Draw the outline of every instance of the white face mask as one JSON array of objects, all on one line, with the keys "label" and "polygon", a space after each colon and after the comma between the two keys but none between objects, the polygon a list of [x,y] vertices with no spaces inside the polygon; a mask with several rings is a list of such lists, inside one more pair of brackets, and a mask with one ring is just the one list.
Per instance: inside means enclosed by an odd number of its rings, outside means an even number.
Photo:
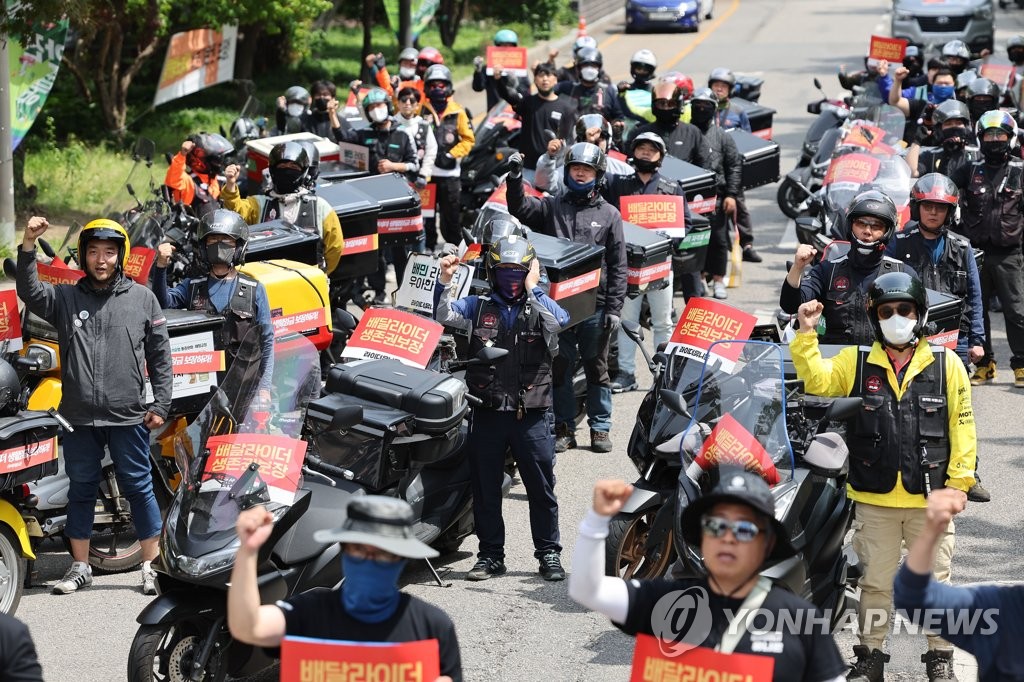
[{"label": "white face mask", "polygon": [[401,79],[406,80],[410,80],[416,75],[416,71],[415,66],[405,67],[403,66],[399,68],[399,75]]},{"label": "white face mask", "polygon": [[914,338],[914,329],[917,324],[918,320],[894,314],[888,319],[879,321],[880,328],[884,339],[889,343],[896,346],[901,346],[910,343]]},{"label": "white face mask", "polygon": [[600,73],[598,68],[590,66],[580,68],[580,75],[582,80],[588,82],[593,82],[597,81]]},{"label": "white face mask", "polygon": [[388,118],[388,114],[386,106],[378,106],[369,110],[368,115],[371,122],[377,123],[382,122]]}]

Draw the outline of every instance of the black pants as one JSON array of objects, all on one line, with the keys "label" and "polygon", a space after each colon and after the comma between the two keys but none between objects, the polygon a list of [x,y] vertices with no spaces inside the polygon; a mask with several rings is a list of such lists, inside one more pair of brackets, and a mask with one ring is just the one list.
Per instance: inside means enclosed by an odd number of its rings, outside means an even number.
[{"label": "black pants", "polygon": [[436,177],[431,181],[437,186],[437,204],[435,218],[425,218],[426,242],[427,250],[434,251],[437,242],[436,219],[440,218],[440,223],[441,234],[445,242],[458,245],[462,241],[461,224],[461,179],[457,177]]},{"label": "black pants", "polygon": [[727,271],[732,245],[730,227],[731,221],[723,210],[721,200],[714,214],[709,215],[711,226],[711,235],[705,265],[705,271],[714,276],[724,276]]},{"label": "black pants", "polygon": [[991,332],[989,303],[993,294],[997,294],[1002,304],[1007,336],[1011,354],[1011,368],[1016,369],[1024,366],[1024,258],[1020,250],[1001,253],[990,250],[985,252],[985,262],[980,274],[984,312],[984,321],[986,340],[984,347],[985,356],[979,364],[984,365],[994,359]]},{"label": "black pants", "polygon": [[754,240],[751,217],[745,203],[745,197],[742,195],[736,198],[737,208],[737,228],[739,232],[739,240],[740,246],[744,248],[752,244]]},{"label": "black pants", "polygon": [[517,465],[520,477],[526,489],[535,554],[538,558],[551,551],[561,552],[557,500],[555,496],[553,414],[551,410],[529,410],[520,421],[515,413],[479,408],[474,411],[467,444],[471,464],[475,529],[479,542],[478,557],[504,560],[505,528],[501,510],[502,501],[501,484],[503,479],[506,449],[510,448]]}]

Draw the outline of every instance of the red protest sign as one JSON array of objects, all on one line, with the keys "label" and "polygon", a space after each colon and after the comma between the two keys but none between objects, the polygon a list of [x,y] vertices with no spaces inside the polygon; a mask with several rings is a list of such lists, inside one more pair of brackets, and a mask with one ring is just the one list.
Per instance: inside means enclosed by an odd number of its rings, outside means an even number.
[{"label": "red protest sign", "polygon": [[[501,207],[507,207],[507,184],[503,183],[496,188],[488,198],[485,205],[490,204]],[[525,196],[541,197],[542,193],[533,188],[528,182],[522,182]]]},{"label": "red protest sign", "polygon": [[19,350],[22,346],[22,337],[21,318],[18,303],[17,292],[13,289],[0,291],[0,342],[6,342],[5,348],[9,351]]},{"label": "red protest sign", "polygon": [[707,470],[719,465],[730,465],[739,466],[758,474],[770,485],[776,485],[779,480],[778,472],[771,457],[756,437],[727,412],[718,422],[709,437],[705,440],[699,453],[694,461],[703,469]]},{"label": "red protest sign", "polygon": [[903,59],[908,42],[903,39],[872,35],[870,40],[869,53],[869,58],[877,60],[885,60],[891,63],[901,63]]},{"label": "red protest sign", "polygon": [[850,129],[842,139],[842,145],[848,147],[853,146],[860,147],[874,153],[895,154],[897,150],[885,142],[887,132],[880,127],[864,123],[858,123]]},{"label": "red protest sign", "polygon": [[[695,297],[688,301],[666,348],[668,352],[678,347],[682,353],[702,361],[714,342],[731,339],[748,340],[756,322],[756,316],[744,312],[714,299]],[[715,354],[722,359],[724,368],[729,369],[742,351],[742,344],[721,344],[715,347]]]},{"label": "red protest sign", "polygon": [[0,475],[22,470],[54,460],[58,456],[57,437],[41,442],[22,445],[0,451]]},{"label": "red protest sign", "polygon": [[655,195],[634,195],[620,197],[620,211],[624,220],[649,229],[655,229],[673,238],[681,238],[685,236],[685,198],[681,196]]},{"label": "red protest sign", "polygon": [[416,314],[393,309],[371,308],[365,311],[348,342],[341,356],[359,359],[394,359],[411,366],[425,368],[443,333],[443,325]]},{"label": "red protest sign", "polygon": [[225,370],[225,355],[223,350],[205,350],[201,351],[171,352],[173,374],[190,374],[220,372]]},{"label": "red protest sign", "polygon": [[379,218],[377,224],[378,234],[388,235],[421,232],[424,228],[423,216],[421,214],[415,216]]},{"label": "red protest sign", "polygon": [[374,234],[355,237],[345,238],[344,242],[343,257],[378,250],[378,234]]},{"label": "red protest sign", "polygon": [[407,642],[355,642],[295,637],[284,637],[281,646],[281,679],[307,682],[322,682],[351,680],[432,681],[440,677],[439,645],[436,639]]},{"label": "red protest sign", "polygon": [[671,643],[667,643],[664,651],[658,638],[640,633],[636,638],[630,682],[677,682],[681,680],[740,680],[744,682],[769,682],[773,679],[774,659],[768,656],[738,653],[725,654],[705,647],[695,647],[678,654]]},{"label": "red protest sign", "polygon": [[502,71],[518,76],[525,76],[528,72],[528,64],[527,49],[523,47],[506,47],[488,46],[486,52],[486,72],[489,76]]},{"label": "red protest sign", "polygon": [[423,217],[431,217],[435,216],[437,196],[437,186],[433,183],[428,183],[424,188],[420,189],[413,186],[419,194],[421,203],[421,213]]},{"label": "red protest sign", "polygon": [[855,153],[839,157],[832,162],[826,174],[823,184],[828,185],[834,182],[848,182],[858,184],[870,183],[877,175],[881,162],[879,158],[866,154]]},{"label": "red protest sign", "polygon": [[148,284],[150,271],[156,256],[156,252],[152,249],[146,247],[136,246],[131,248],[125,270],[125,274],[132,278],[136,282],[144,285]]},{"label": "red protest sign", "polygon": [[280,336],[292,333],[303,333],[316,330],[326,325],[326,311],[323,307],[314,310],[283,316],[274,317],[272,321],[275,331],[275,336]]},{"label": "red protest sign", "polygon": [[259,465],[258,474],[266,484],[271,500],[284,504],[291,504],[297,489],[306,447],[305,441],[282,435],[243,433],[211,436],[207,442],[210,453],[204,468],[203,480],[209,480],[214,474],[239,478],[253,462]]},{"label": "red protest sign", "polygon": [[599,268],[575,277],[557,282],[550,282],[548,296],[554,300],[559,301],[599,286],[600,282],[601,269]]},{"label": "red protest sign", "polygon": [[980,73],[981,77],[988,79],[1003,88],[1007,87],[1013,83],[1015,79],[1015,71],[1013,66],[1008,64],[986,63],[981,66]]},{"label": "red protest sign", "polygon": [[717,197],[713,195],[707,197],[697,194],[689,203],[689,207],[692,213],[705,214],[715,212],[717,205]]},{"label": "red protest sign", "polygon": [[85,271],[70,269],[65,265],[59,266],[49,265],[41,263],[37,263],[37,268],[38,276],[40,281],[55,285],[62,284],[74,284],[85,275]]},{"label": "red protest sign", "polygon": [[619,151],[615,150],[608,150],[607,155],[608,158],[613,158],[622,162],[626,163],[628,157],[623,153]]},{"label": "red protest sign", "polygon": [[655,281],[668,277],[672,270],[672,263],[671,258],[669,258],[661,263],[657,263],[643,267],[637,268],[629,267],[627,270],[627,283],[631,285],[641,287]]}]

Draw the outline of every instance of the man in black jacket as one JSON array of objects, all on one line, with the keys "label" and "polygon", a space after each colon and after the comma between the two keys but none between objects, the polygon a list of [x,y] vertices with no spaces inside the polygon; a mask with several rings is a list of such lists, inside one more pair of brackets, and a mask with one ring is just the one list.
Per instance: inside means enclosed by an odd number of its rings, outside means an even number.
[{"label": "man in black jacket", "polygon": [[620,213],[600,196],[598,188],[606,170],[605,155],[597,146],[589,143],[577,143],[567,153],[564,174],[565,191],[556,197],[533,198],[525,196],[522,181],[523,156],[517,152],[509,158],[507,199],[510,212],[525,225],[542,233],[573,241],[603,246],[605,250],[595,314],[559,335],[559,354],[555,361],[555,383],[556,453],[575,447],[575,401],[572,378],[578,357],[581,356],[588,383],[587,409],[592,449],[596,452],[610,452],[611,390],[608,372],[608,351],[611,334],[618,327],[627,288],[627,260]]},{"label": "man in black jacket", "polygon": [[31,635],[27,626],[19,620],[6,614],[0,613],[0,678],[6,682],[42,682],[43,678],[42,671]]},{"label": "man in black jacket", "polygon": [[652,93],[652,108],[656,122],[637,126],[628,140],[629,145],[641,133],[652,132],[660,136],[665,142],[668,154],[698,166],[711,170],[709,164],[711,152],[698,127],[680,121],[683,104],[683,91],[674,80],[663,79],[656,84]]},{"label": "man in black jacket", "polygon": [[547,131],[552,131],[559,140],[570,136],[572,124],[576,118],[574,106],[567,96],[556,94],[553,89],[557,83],[557,76],[555,66],[549,63],[541,63],[534,67],[534,83],[537,89],[537,94],[524,94],[506,81],[501,81],[500,91],[502,96],[512,107],[522,120],[522,127],[519,139],[519,150],[525,157],[524,164],[526,168],[535,169],[540,156],[545,153],[548,144]]}]

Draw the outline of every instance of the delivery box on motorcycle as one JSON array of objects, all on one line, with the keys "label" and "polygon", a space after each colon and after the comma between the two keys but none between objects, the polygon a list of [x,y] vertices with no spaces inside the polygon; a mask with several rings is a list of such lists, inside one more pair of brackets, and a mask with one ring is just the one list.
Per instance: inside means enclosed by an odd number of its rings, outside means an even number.
[{"label": "delivery box on motorcycle", "polygon": [[713,212],[716,205],[717,183],[713,172],[669,155],[664,158],[659,172],[665,178],[678,182],[683,189],[691,212],[701,214]]},{"label": "delivery box on motorcycle", "polygon": [[534,247],[543,267],[541,286],[548,286],[548,295],[560,305],[570,316],[569,326],[578,324],[594,314],[596,310],[598,289],[600,285],[604,247],[586,243],[579,243],[531,231],[528,238]]},{"label": "delivery box on motorcycle", "polygon": [[403,176],[397,173],[387,173],[348,180],[346,183],[357,188],[381,205],[377,223],[380,247],[409,244],[417,242],[424,235],[424,228],[420,195],[406,180]]},{"label": "delivery box on motorcycle", "polygon": [[[776,110],[756,102],[734,96],[730,100],[730,107],[746,113],[753,135],[769,141],[772,137],[773,120]],[[756,86],[759,96],[760,88],[760,82]]]},{"label": "delivery box on motorcycle", "polygon": [[292,333],[299,333],[310,339],[319,351],[325,349],[332,341],[331,322],[327,276],[319,267],[305,263],[287,260],[248,262],[240,267],[239,271],[261,282],[266,289],[276,336]]},{"label": "delivery box on motorcycle", "polygon": [[628,284],[627,294],[634,298],[644,292],[658,290],[667,285],[667,279],[671,271],[671,240],[654,230],[644,228],[629,222],[623,221],[623,229],[627,250],[628,274],[627,278]]},{"label": "delivery box on motorcycle", "polygon": [[745,191],[776,182],[780,179],[781,174],[780,165],[780,151],[777,143],[739,129],[733,129],[728,132],[732,135],[743,161],[742,178],[742,189]]},{"label": "delivery box on motorcycle", "polygon": [[269,155],[274,146],[282,142],[297,141],[310,141],[314,143],[319,153],[321,164],[329,164],[333,162],[340,162],[341,156],[338,144],[315,134],[306,132],[302,132],[250,140],[246,142],[248,163],[246,171],[248,180],[258,186],[262,185],[264,172],[269,166]]},{"label": "delivery box on motorcycle", "polygon": [[344,250],[335,272],[346,278],[362,277],[376,272],[378,268],[378,258],[379,242],[377,225],[381,207],[377,201],[350,183],[344,182],[326,183],[318,187],[317,194],[329,203],[338,216],[344,237]]},{"label": "delivery box on motorcycle", "polygon": [[35,411],[23,411],[14,416],[0,418],[0,491],[10,490],[16,486],[33,482],[58,472],[58,450],[57,441],[58,421],[48,413]]},{"label": "delivery box on motorcycle", "polygon": [[[220,332],[226,320],[222,315],[199,311],[173,309],[165,309],[165,314],[170,341],[173,368],[172,401],[170,414],[175,415],[195,414],[201,411],[208,401],[210,391],[223,375],[223,365],[214,371],[206,362],[215,352],[224,350],[220,345]],[[188,372],[184,370],[190,367],[206,371]]]},{"label": "delivery box on motorcycle", "polygon": [[928,315],[929,331],[929,341],[934,345],[944,345],[949,348],[955,349],[962,318],[963,301],[958,297],[927,288],[929,310]]},{"label": "delivery box on motorcycle", "polygon": [[321,239],[318,231],[304,229],[282,219],[277,219],[250,226],[250,236],[246,251],[247,262],[285,259],[315,265],[319,264],[320,243]]}]

